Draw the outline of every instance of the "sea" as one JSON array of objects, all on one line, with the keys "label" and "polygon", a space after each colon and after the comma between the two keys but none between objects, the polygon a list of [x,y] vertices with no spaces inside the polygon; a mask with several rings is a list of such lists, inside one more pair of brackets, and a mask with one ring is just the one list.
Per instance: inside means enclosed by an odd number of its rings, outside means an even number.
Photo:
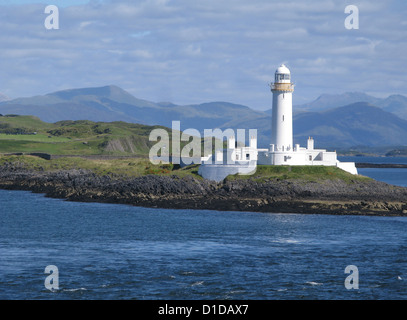
[{"label": "sea", "polygon": [[[136,207],[127,205],[71,202],[25,191],[0,190],[0,299],[13,300],[210,300],[354,300],[407,299],[407,218],[340,215],[258,213],[248,212],[228,212],[201,210],[174,210]],[[359,169],[360,173],[391,183],[406,186],[407,169]],[[368,162],[358,156],[358,162]],[[376,163],[390,160],[385,157]]]},{"label": "sea", "polygon": [[[391,184],[400,186],[407,187],[407,168],[358,168],[358,173],[362,175],[370,177],[376,180],[385,182]],[[364,156],[340,157],[339,155],[338,159],[339,161],[346,162],[384,164],[407,164],[407,157],[368,157]]]}]

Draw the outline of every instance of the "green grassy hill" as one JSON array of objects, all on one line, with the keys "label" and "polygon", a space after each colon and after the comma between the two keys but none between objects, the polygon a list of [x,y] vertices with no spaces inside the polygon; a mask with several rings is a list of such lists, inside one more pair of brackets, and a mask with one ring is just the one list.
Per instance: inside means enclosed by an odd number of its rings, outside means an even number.
[{"label": "green grassy hill", "polygon": [[71,121],[62,121],[54,123],[47,123],[34,116],[23,116],[8,115],[4,116],[0,116],[0,153],[29,153],[40,152],[55,155],[140,155],[147,156],[151,146],[156,143],[148,140],[150,132],[155,128],[164,128],[159,126],[151,126],[122,122],[94,122],[85,120]]}]

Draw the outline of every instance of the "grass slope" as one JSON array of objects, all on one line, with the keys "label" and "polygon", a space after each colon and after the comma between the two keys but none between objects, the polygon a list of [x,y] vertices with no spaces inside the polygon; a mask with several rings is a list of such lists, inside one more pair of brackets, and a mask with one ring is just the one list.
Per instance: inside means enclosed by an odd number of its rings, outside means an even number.
[{"label": "grass slope", "polygon": [[55,123],[47,123],[40,120],[39,118],[31,116],[0,116],[0,153],[15,153],[22,152],[26,153],[39,152],[61,155],[126,155],[130,154],[135,155],[147,155],[151,147],[156,142],[150,142],[148,138],[151,131],[155,128],[164,128],[159,126],[150,126],[121,122],[94,122],[85,120],[73,121],[62,121]]},{"label": "grass slope", "polygon": [[12,164],[19,167],[40,172],[48,172],[64,170],[79,169],[89,170],[97,175],[102,176],[107,175],[113,177],[137,177],[150,174],[163,175],[176,175],[180,177],[191,175],[197,178],[202,179],[198,174],[198,165],[192,165],[185,168],[180,168],[171,164],[165,165],[152,165],[149,160],[144,158],[118,159],[87,159],[79,157],[65,157],[49,160],[45,160],[41,158],[32,156],[16,156],[4,156],[0,157],[0,167],[8,164]]},{"label": "grass slope", "polygon": [[252,179],[255,181],[259,182],[276,179],[285,180],[298,179],[308,181],[319,182],[329,180],[342,180],[348,183],[358,180],[371,180],[370,178],[358,175],[356,176],[349,173],[339,168],[332,166],[276,166],[258,165],[255,173],[251,175],[232,175],[227,177],[226,180],[245,179]]},{"label": "grass slope", "polygon": [[[195,178],[202,179],[198,174],[199,165],[192,165],[182,168],[176,165],[154,165],[146,158],[116,159],[87,159],[79,157],[64,157],[56,159],[48,160],[32,156],[2,156],[0,159],[0,166],[7,164],[11,164],[31,170],[42,172],[46,172],[75,169],[83,169],[91,171],[96,174],[101,176],[106,175],[113,177],[137,177],[150,174],[159,175],[175,175],[180,177],[191,176]],[[362,180],[366,181],[372,179],[362,176],[355,176],[344,171],[336,167],[316,166],[274,166],[258,165],[256,172],[252,175],[232,175],[227,177],[225,181],[242,180],[251,179],[257,182],[264,182],[277,179],[282,180],[299,180],[316,182],[320,183],[325,181],[334,180],[342,180],[348,183],[355,181]]]}]

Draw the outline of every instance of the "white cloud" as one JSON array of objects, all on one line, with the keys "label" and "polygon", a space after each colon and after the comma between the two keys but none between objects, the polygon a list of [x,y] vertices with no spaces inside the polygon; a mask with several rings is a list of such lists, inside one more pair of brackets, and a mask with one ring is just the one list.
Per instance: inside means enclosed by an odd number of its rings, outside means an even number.
[{"label": "white cloud", "polygon": [[79,25],[79,30],[81,31],[85,28],[95,22],[89,21],[83,21],[85,22],[81,22]]},{"label": "white cloud", "polygon": [[[0,40],[2,47],[0,54],[0,91],[14,97],[40,94],[63,88],[117,84],[140,98],[156,101],[163,100],[184,104],[215,100],[224,100],[248,105],[255,108],[269,107],[271,95],[265,83],[272,81],[275,68],[284,61],[291,67],[298,100],[311,99],[327,91],[334,92],[354,91],[383,92],[407,94],[403,71],[407,66],[407,30],[406,26],[407,6],[399,1],[358,1],[360,16],[360,30],[347,30],[344,26],[344,7],[353,1],[301,1],[239,0],[175,1],[161,0],[127,1],[122,0],[79,2],[74,6],[60,7],[60,30],[49,31],[44,28],[44,4],[26,4],[18,7],[0,6]],[[394,75],[394,80],[382,82],[390,70]],[[358,74],[358,83],[348,81]]]}]

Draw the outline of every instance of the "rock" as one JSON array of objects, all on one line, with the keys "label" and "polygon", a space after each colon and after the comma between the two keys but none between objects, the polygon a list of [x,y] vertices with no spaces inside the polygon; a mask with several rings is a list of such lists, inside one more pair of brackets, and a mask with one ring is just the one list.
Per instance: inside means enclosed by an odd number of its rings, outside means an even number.
[{"label": "rock", "polygon": [[407,214],[407,188],[395,187],[376,181],[363,181],[355,180],[351,183],[338,180],[331,180],[320,183],[313,181],[274,179],[262,182],[255,181],[250,179],[232,180],[219,183],[206,180],[197,179],[191,176],[186,177],[150,175],[134,178],[99,176],[87,170],[64,170],[52,172],[26,170],[22,164],[16,163],[5,163],[0,168],[0,188],[27,190],[43,193],[50,197],[63,198],[74,201],[90,201],[131,204],[146,207],[179,208],[187,209],[192,208],[221,210],[225,211],[232,210],[270,212],[313,213],[346,214]]}]

